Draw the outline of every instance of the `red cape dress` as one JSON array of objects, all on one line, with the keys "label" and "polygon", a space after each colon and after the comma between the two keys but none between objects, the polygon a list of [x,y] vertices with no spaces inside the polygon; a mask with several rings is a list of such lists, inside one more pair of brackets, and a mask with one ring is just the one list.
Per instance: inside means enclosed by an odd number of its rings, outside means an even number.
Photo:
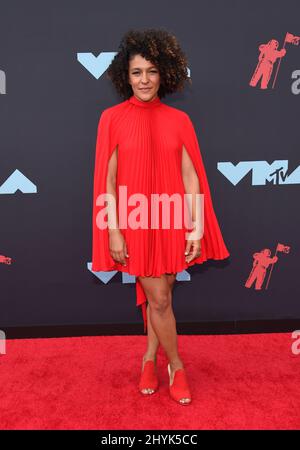
[{"label": "red cape dress", "polygon": [[[120,271],[137,276],[159,276],[164,273],[177,273],[195,264],[200,264],[209,259],[220,260],[227,258],[229,254],[223,239],[213,207],[209,185],[193,123],[186,112],[163,103],[159,97],[147,102],[143,101],[132,95],[129,99],[104,110],[100,117],[97,133],[94,173],[93,212],[92,271]],[[118,145],[118,163],[116,184],[117,204],[119,209],[119,186],[127,188],[127,199],[136,193],[141,193],[149,199],[148,210],[150,218],[151,212],[151,202],[150,197],[152,193],[166,193],[170,195],[178,192],[182,197],[185,192],[181,169],[183,144],[193,163],[199,179],[200,193],[204,194],[204,233],[201,239],[201,255],[188,263],[185,260],[186,232],[187,228],[175,229],[172,222],[169,229],[157,228],[136,228],[129,226],[120,229],[125,239],[129,258],[126,258],[127,267],[115,261],[110,254],[108,228],[100,229],[96,222],[98,213],[107,204],[97,205],[96,201],[99,195],[106,193],[106,181],[109,159]],[[136,306],[142,306],[145,333],[147,329],[146,296],[141,284],[136,277]],[[127,210],[127,219],[139,203],[133,204],[128,201]]]}]

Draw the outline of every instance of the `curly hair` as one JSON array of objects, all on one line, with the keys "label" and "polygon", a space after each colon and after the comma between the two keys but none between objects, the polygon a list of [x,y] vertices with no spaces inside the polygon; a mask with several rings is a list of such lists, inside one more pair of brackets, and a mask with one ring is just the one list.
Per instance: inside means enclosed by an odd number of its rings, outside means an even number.
[{"label": "curly hair", "polygon": [[134,94],[128,80],[129,62],[132,57],[139,54],[156,66],[160,74],[160,86],[158,91],[158,95],[161,99],[167,94],[183,91],[186,79],[191,84],[188,74],[187,65],[188,65],[187,58],[174,35],[163,28],[155,29],[150,28],[141,31],[132,29],[126,32],[121,41],[117,53],[108,68],[105,76],[110,79],[117,91],[125,101]]}]

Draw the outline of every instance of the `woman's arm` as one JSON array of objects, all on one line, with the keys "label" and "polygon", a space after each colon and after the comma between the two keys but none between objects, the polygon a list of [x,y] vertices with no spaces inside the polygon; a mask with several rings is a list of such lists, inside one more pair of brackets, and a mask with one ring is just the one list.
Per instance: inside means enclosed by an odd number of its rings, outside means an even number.
[{"label": "woman's arm", "polygon": [[[108,225],[109,223],[108,231],[110,232],[119,231],[117,211],[116,205],[117,203],[116,188],[117,166],[118,156],[117,154],[118,148],[116,147],[112,154],[108,164],[107,178],[106,181],[106,192],[114,197],[115,201],[113,204],[113,202],[109,203],[108,214]],[[112,224],[116,224],[116,228],[111,228]]]},{"label": "woman's arm", "polygon": [[[113,195],[116,201],[110,204],[108,210],[109,220],[108,218],[109,226],[108,230],[109,234],[109,247],[112,258],[116,261],[121,263],[126,267],[126,257],[128,257],[126,243],[124,237],[119,228],[118,220],[117,207],[116,183],[117,173],[117,163],[118,159],[117,154],[118,148],[116,147],[110,159],[108,166],[108,170],[106,184],[106,189],[107,193]],[[111,228],[111,224],[116,224],[116,228]]]},{"label": "woman's arm", "polygon": [[192,194],[192,220],[195,221],[197,217],[196,214],[196,194],[200,194],[200,189],[198,176],[188,153],[186,149],[183,144],[182,161],[182,176],[186,193]]},{"label": "woman's arm", "polygon": [[[192,194],[192,221],[195,222],[198,218],[200,211],[198,211],[198,216],[196,213],[196,194],[200,194],[200,188],[199,179],[197,173],[195,169],[192,161],[184,145],[183,144],[182,159],[182,177],[186,194]],[[185,261],[190,262],[194,257],[199,256],[201,247],[200,240],[187,240],[186,251],[185,253],[187,256]],[[193,251],[190,252],[191,247],[193,247]],[[197,203],[198,208],[200,203]]]}]

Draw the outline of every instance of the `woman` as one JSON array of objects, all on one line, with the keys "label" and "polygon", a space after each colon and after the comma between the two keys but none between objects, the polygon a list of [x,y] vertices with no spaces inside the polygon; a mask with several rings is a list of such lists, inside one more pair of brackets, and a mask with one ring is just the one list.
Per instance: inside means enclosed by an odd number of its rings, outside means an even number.
[{"label": "woman", "polygon": [[[152,394],[159,388],[156,367],[156,355],[160,343],[168,356],[169,390],[171,398],[183,405],[190,404],[192,399],[183,362],[178,353],[176,323],[172,307],[172,291],[177,273],[196,263],[200,264],[209,259],[223,259],[229,256],[214,212],[208,183],[195,131],[188,114],[161,101],[165,95],[183,90],[185,81],[188,80],[187,61],[174,35],[162,29],[150,29],[142,31],[130,30],[122,39],[119,50],[108,69],[107,74],[124,101],[103,111],[99,120],[96,147],[94,182],[92,271],[119,270],[136,276],[137,305],[142,306],[142,310],[148,345],[143,358],[139,389],[142,394]],[[164,195],[166,200],[172,211],[159,208],[153,199],[153,194]],[[166,219],[167,226],[162,226],[161,219]],[[173,200],[182,200],[181,206]],[[199,209],[199,196],[203,202]],[[186,193],[192,197],[186,200]],[[181,226],[177,225],[180,218]]]}]

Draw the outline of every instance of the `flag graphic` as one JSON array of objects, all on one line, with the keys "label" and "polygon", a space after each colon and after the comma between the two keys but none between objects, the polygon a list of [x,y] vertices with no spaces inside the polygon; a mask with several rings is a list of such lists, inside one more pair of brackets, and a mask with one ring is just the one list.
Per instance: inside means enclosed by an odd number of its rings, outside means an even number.
[{"label": "flag graphic", "polygon": [[289,253],[290,249],[290,246],[286,246],[282,244],[278,243],[276,250],[276,252],[278,251],[280,252]]},{"label": "flag graphic", "polygon": [[285,42],[290,43],[294,45],[298,45],[299,43],[300,37],[299,37],[287,32],[286,34],[285,41]]}]

